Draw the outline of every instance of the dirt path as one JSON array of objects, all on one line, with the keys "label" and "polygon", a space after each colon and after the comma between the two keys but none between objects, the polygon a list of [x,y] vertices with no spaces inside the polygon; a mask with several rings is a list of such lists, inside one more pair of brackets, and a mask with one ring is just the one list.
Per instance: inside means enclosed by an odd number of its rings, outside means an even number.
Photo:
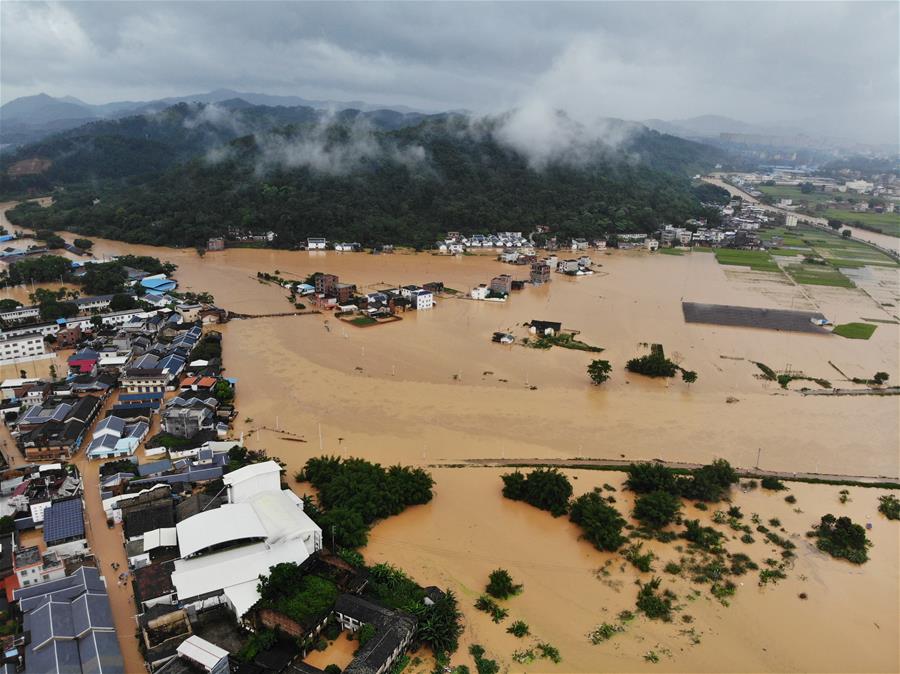
[{"label": "dirt path", "polygon": [[[512,467],[517,465],[526,466],[554,466],[564,468],[625,468],[636,461],[623,459],[499,459],[484,458],[486,459],[465,459],[465,465],[475,467]],[[734,468],[740,477],[773,477],[786,480],[799,479],[803,480],[816,479],[826,481],[851,481],[863,483],[889,483],[900,485],[900,478],[884,476],[867,476],[840,474],[828,474],[809,472],[787,472],[771,471],[755,468]],[[701,464],[653,459],[653,463],[658,463],[672,468],[689,470],[701,467]],[[435,467],[442,467],[442,464],[435,464]]]}]

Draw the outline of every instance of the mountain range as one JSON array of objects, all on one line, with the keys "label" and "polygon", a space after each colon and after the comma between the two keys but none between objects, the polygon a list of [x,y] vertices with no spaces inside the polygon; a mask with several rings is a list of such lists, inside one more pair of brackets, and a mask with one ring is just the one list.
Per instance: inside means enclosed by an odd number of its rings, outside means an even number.
[{"label": "mountain range", "polygon": [[[235,91],[230,89],[221,88],[209,92],[144,101],[119,101],[100,104],[89,104],[73,96],[55,97],[43,93],[15,99],[0,107],[0,147],[21,145],[39,140],[53,133],[77,127],[87,122],[162,111],[168,107],[181,103],[221,103],[240,100],[254,106],[281,107],[302,107],[320,110],[356,110],[367,112],[385,110],[406,114],[429,114],[433,112],[396,105],[376,105],[361,100],[343,101],[309,99],[298,96],[287,96]],[[646,127],[663,133],[691,140],[708,140],[717,138],[724,133],[787,138],[803,136],[801,129],[794,125],[762,125],[717,115],[704,115],[685,119],[667,120],[654,118],[641,121]]]},{"label": "mountain range", "polygon": [[119,101],[102,104],[89,104],[73,96],[54,97],[44,93],[13,99],[0,107],[0,146],[18,146],[37,141],[51,134],[80,126],[88,122],[162,111],[170,106],[181,103],[220,103],[240,99],[248,104],[272,107],[303,107],[324,110],[345,110],[350,109],[368,112],[388,110],[398,113],[422,114],[426,112],[399,105],[381,106],[359,101],[339,101],[307,99],[297,96],[283,96],[235,91],[228,89],[218,89],[210,92],[144,101]]}]

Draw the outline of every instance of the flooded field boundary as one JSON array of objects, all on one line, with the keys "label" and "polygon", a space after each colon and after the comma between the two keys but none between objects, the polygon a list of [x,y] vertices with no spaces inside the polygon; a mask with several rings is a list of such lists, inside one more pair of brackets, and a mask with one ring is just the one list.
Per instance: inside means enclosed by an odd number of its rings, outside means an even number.
[{"label": "flooded field boundary", "polygon": [[[446,464],[433,464],[428,467],[454,468],[483,467],[530,468],[551,467],[619,472],[623,472],[630,464],[642,462],[638,460],[610,459],[591,460],[583,459],[529,459],[518,461],[512,461],[508,459],[467,459],[464,463]],[[801,473],[783,472],[741,468],[734,469],[741,478],[759,479],[771,477],[786,481],[844,486],[853,486],[892,489],[900,489],[900,478],[884,476],[866,476],[839,474]],[[694,463],[666,461],[655,459],[651,463],[667,466],[677,474],[685,474],[702,466]]]},{"label": "flooded field boundary", "polygon": [[801,390],[801,395],[849,396],[862,396],[866,395],[883,396],[900,395],[900,387],[891,387],[882,389],[839,389],[817,390]]},{"label": "flooded field boundary", "polygon": [[245,314],[229,312],[227,316],[228,320],[244,320],[268,318],[286,317],[291,316],[320,315],[323,313],[317,310],[311,311],[284,312],[267,314]]}]

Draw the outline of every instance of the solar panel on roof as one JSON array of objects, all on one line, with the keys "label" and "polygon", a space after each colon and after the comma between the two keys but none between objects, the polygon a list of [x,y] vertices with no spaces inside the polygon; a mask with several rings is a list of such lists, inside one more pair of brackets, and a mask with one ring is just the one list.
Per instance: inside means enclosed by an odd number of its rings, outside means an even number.
[{"label": "solar panel on roof", "polygon": [[79,497],[67,500],[53,502],[44,514],[44,539],[49,545],[53,542],[84,536],[83,506]]}]

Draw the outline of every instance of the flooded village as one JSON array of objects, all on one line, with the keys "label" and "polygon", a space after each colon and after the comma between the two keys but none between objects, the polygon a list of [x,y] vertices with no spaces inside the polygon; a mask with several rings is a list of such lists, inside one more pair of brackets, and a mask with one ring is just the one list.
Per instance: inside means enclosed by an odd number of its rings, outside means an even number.
[{"label": "flooded village", "polygon": [[[42,322],[28,296],[73,283],[7,285],[0,296],[21,303],[4,322],[2,452],[7,465],[2,486],[8,610],[22,618],[15,658],[39,662],[62,650],[83,661],[121,658],[125,671],[225,671],[242,663],[256,672],[427,672],[436,668],[432,651],[413,635],[450,591],[463,615],[459,646],[447,665],[481,671],[487,658],[506,671],[897,671],[899,659],[900,528],[877,509],[900,482],[898,382],[900,378],[900,282],[895,259],[848,237],[767,222],[763,210],[749,209],[720,227],[673,228],[617,241],[547,241],[519,231],[465,238],[454,232],[424,253],[311,240],[302,252],[210,242],[205,251],[159,248],[95,239],[88,255],[67,249],[61,254],[79,265],[130,254],[176,265],[169,273],[130,268],[127,280],[141,302],[114,310],[112,296],[81,296],[78,317]],[[323,455],[428,471],[434,490],[374,522],[357,556],[337,554],[333,521],[319,519],[329,493],[309,462]],[[680,517],[719,532],[722,551],[711,557],[677,536],[647,535],[631,515],[639,494],[626,486],[628,464],[650,462],[684,473],[723,458],[741,474],[722,501],[684,500]],[[615,553],[591,543],[578,523],[504,496],[502,475],[551,467],[567,478],[574,498],[600,493],[629,522],[631,541]],[[861,524],[870,543],[864,565],[831,557],[806,534],[828,512]],[[77,615],[76,594],[97,603],[86,631],[69,634],[44,625],[50,600]],[[508,618],[477,609],[490,573],[500,566],[524,588],[501,603]],[[658,576],[672,595],[669,620],[655,620],[635,609],[635,594]],[[625,368],[629,361],[653,354],[657,346],[688,377],[648,377]],[[392,604],[382,564],[404,571],[421,613]],[[809,258],[861,260],[811,284]],[[708,565],[727,559],[730,570],[704,586],[695,553]],[[610,362],[609,380],[595,386],[585,371],[597,358]],[[308,610],[292,613],[276,597],[286,586]],[[257,581],[280,563],[289,577]],[[510,633],[514,620],[527,624],[528,636]],[[703,320],[689,321],[694,306],[704,307]]]}]

